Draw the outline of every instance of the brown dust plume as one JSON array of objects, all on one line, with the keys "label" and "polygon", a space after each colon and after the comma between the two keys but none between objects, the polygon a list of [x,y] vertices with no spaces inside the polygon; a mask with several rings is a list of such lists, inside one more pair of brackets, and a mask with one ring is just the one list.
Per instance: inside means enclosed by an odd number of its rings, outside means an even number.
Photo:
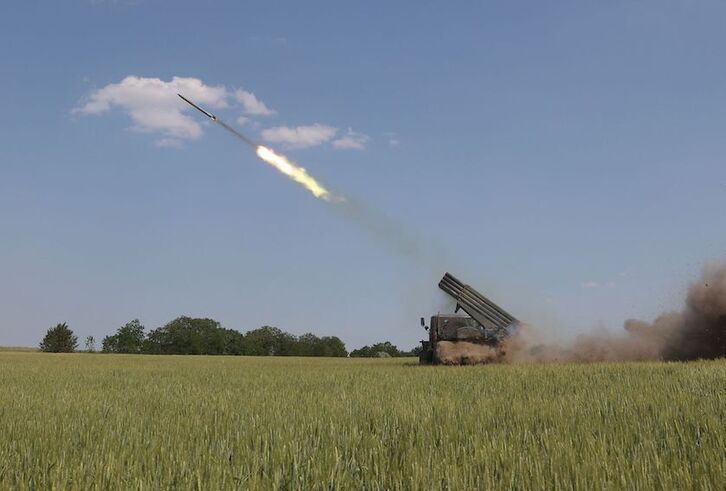
[{"label": "brown dust plume", "polygon": [[550,345],[538,338],[540,334],[533,326],[523,326],[517,334],[506,341],[502,348],[502,360],[506,362],[573,362],[710,359],[726,357],[726,261],[706,265],[699,280],[689,286],[683,310],[663,313],[652,322],[633,319],[625,321],[623,333],[596,332],[578,336],[573,342],[563,345]]}]

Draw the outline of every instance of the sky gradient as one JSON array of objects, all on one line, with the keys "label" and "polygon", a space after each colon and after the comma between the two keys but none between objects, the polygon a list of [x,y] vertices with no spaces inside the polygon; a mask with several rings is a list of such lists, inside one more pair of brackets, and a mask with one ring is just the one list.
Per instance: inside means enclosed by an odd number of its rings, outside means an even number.
[{"label": "sky gradient", "polygon": [[[717,1],[516,2],[318,2],[120,1],[4,2],[0,8],[0,89],[5,117],[0,120],[0,345],[36,345],[49,326],[65,321],[80,336],[102,337],[135,317],[152,329],[180,315],[211,317],[242,331],[268,324],[296,334],[338,335],[350,348],[387,339],[408,349],[424,337],[417,318],[451,307],[435,285],[446,270],[468,282],[519,317],[562,334],[601,327],[617,331],[629,317],[651,319],[661,311],[680,308],[687,283],[697,277],[704,262],[726,256],[726,135],[726,3]],[[82,110],[98,92],[131,76],[171,83],[176,76],[224,90],[224,97],[208,101],[220,117],[258,141],[266,141],[357,205],[352,213],[319,200],[259,160],[249,148],[186,108],[177,110],[126,92],[105,110]]]}]

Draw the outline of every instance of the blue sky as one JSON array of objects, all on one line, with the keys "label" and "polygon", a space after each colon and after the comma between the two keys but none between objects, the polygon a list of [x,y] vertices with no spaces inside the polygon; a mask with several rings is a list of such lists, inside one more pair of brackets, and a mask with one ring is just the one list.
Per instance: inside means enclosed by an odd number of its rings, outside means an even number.
[{"label": "blue sky", "polygon": [[[338,335],[351,347],[386,339],[409,348],[424,336],[417,318],[450,307],[435,285],[447,269],[520,317],[562,334],[603,326],[617,331],[627,317],[651,318],[661,311],[680,308],[685,288],[707,260],[722,258],[726,250],[726,165],[726,3],[713,1],[513,2],[202,2],[141,1],[5,2],[0,7],[0,91],[5,115],[0,121],[0,308],[3,314],[0,345],[35,345],[49,326],[65,320],[80,335],[100,338],[136,316],[150,329],[182,314],[214,317],[227,327],[246,330],[270,323],[290,332]],[[334,190],[365,206],[372,221],[396,228],[387,238],[282,176],[221,129],[145,90],[115,90],[130,76],[170,84],[174,77],[198,80],[215,113],[259,141],[267,141]],[[419,243],[419,254],[401,253],[401,238]],[[109,103],[108,110],[86,106],[95,98]]]}]

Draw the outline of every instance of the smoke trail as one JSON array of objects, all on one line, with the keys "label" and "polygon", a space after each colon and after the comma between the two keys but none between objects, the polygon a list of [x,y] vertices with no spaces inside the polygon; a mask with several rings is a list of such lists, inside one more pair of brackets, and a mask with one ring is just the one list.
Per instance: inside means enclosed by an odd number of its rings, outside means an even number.
[{"label": "smoke trail", "polygon": [[[439,262],[432,260],[437,254],[429,241],[424,241],[411,232],[407,227],[385,215],[372,209],[362,201],[346,197],[338,193],[334,193],[320,182],[309,174],[306,169],[296,164],[286,157],[263,145],[256,145],[256,152],[258,157],[308,190],[314,196],[333,205],[333,209],[346,219],[358,224],[376,241],[385,245],[393,252],[401,256],[416,260],[419,266],[428,265],[433,272],[433,264]],[[437,275],[441,268],[435,270]],[[246,139],[243,135],[237,135]]]},{"label": "smoke trail", "polygon": [[726,356],[726,262],[707,264],[699,281],[693,283],[688,289],[684,308],[680,311],[668,312],[661,315],[652,322],[632,319],[626,321],[623,332],[616,334],[597,332],[579,336],[571,343],[564,345],[555,345],[544,343],[542,333],[532,326],[523,326],[518,334],[507,340],[502,348],[502,360],[509,362],[572,362],[711,359]]},{"label": "smoke trail", "polygon": [[[211,113],[180,94],[177,94],[181,99],[217,124],[254,149],[259,158],[305,188],[317,198],[335,205],[334,209],[361,226],[374,238],[389,246],[392,250],[405,256],[421,259],[419,244],[423,243],[401,226],[382,214],[375,212],[359,201],[350,201],[342,195],[333,193],[320,182],[308,173],[306,169],[268,147],[258,144]],[[418,264],[425,264],[423,260]]]},{"label": "smoke trail", "polygon": [[376,240],[383,242],[400,255],[414,257],[421,253],[420,247],[421,241],[411,233],[401,224],[380,213],[374,211],[361,201],[347,198],[340,194],[335,194],[308,173],[306,169],[296,164],[284,156],[263,145],[257,145],[256,150],[258,157],[304,187],[316,197],[335,205],[334,209],[348,219],[359,224]]},{"label": "smoke trail", "polygon": [[337,202],[336,211],[348,219],[362,226],[374,239],[384,243],[399,255],[411,257],[421,254],[420,246],[421,241],[402,224],[379,212],[374,211],[365,203],[355,199],[348,199],[343,202]]}]

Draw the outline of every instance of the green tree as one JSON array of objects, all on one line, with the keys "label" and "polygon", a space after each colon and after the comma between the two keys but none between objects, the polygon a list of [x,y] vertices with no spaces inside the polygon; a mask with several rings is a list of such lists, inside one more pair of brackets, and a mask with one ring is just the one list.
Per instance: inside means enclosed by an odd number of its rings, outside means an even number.
[{"label": "green tree", "polygon": [[230,332],[222,327],[217,320],[202,318],[193,318],[182,316],[168,323],[163,327],[150,331],[144,346],[144,351],[151,353],[172,354],[225,354],[232,344]]},{"label": "green tree", "polygon": [[298,339],[293,335],[281,330],[275,339],[274,348],[271,354],[278,356],[296,356],[298,349]]},{"label": "green tree", "polygon": [[350,352],[350,357],[373,357],[374,355],[372,354],[371,347],[367,345],[363,346],[363,347],[355,349]]},{"label": "green tree", "polygon": [[348,355],[344,344],[338,337],[330,336],[318,337],[311,333],[307,333],[297,337],[297,348],[294,354],[298,356],[340,357],[344,357]]},{"label": "green tree", "polygon": [[248,332],[245,335],[246,355],[264,356],[281,354],[281,351],[289,350],[289,346],[283,346],[287,340],[283,340],[283,333],[279,328],[268,326],[264,326]]},{"label": "green tree", "polygon": [[348,355],[344,342],[336,336],[324,336],[321,340],[322,348],[323,346],[322,353],[316,356],[344,357],[347,357]]},{"label": "green tree", "polygon": [[385,353],[393,357],[405,355],[394,345],[387,341],[380,343],[376,343],[371,346],[367,346],[351,351],[350,356],[353,357],[376,357],[380,353]]},{"label": "green tree", "polygon": [[138,319],[134,319],[118,329],[115,335],[105,337],[102,342],[102,351],[108,353],[140,353],[144,345],[145,336],[144,333],[144,327]]},{"label": "green tree", "polygon": [[78,341],[72,330],[68,328],[67,323],[61,323],[49,329],[40,344],[41,351],[48,352],[72,352],[76,350],[78,346]]},{"label": "green tree", "polygon": [[217,320],[182,316],[171,321],[162,327],[152,330],[144,337],[144,326],[137,320],[129,322],[114,334],[103,339],[102,348],[104,352],[125,353],[178,354],[284,356],[348,356],[344,343],[337,337],[318,337],[310,333],[298,337],[271,326],[264,326],[243,334],[235,330],[223,328]]},{"label": "green tree", "polygon": [[241,355],[246,354],[245,338],[243,334],[235,330],[223,328],[224,336],[224,354],[231,355]]}]

